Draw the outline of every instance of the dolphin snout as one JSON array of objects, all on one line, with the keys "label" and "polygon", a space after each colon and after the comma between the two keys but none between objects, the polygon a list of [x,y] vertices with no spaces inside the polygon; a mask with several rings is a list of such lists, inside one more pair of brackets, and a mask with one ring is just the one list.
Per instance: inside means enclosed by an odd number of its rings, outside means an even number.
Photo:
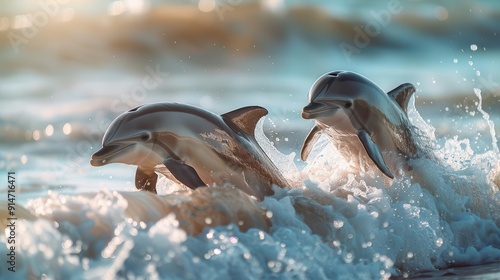
[{"label": "dolphin snout", "polygon": [[309,112],[304,111],[303,110],[301,115],[303,119],[310,119],[311,117]]},{"label": "dolphin snout", "polygon": [[105,146],[103,147],[98,151],[92,155],[90,163],[93,166],[101,166],[105,165],[115,156],[127,148],[131,146],[132,145],[108,145],[110,146]]},{"label": "dolphin snout", "polygon": [[97,160],[93,158],[90,161],[90,163],[91,165],[96,167],[105,165],[106,164],[106,160]]},{"label": "dolphin snout", "polygon": [[329,108],[325,105],[320,103],[312,102],[310,103],[302,109],[302,118],[306,119],[310,119],[315,118],[316,115],[328,109]]}]

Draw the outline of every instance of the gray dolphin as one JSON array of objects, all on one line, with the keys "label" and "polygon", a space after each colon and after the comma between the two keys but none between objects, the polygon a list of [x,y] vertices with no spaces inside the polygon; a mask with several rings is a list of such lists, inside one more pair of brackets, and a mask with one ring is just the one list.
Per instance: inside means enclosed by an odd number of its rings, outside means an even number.
[{"label": "gray dolphin", "polygon": [[267,109],[255,106],[241,108],[220,116],[194,106],[174,103],[157,103],[140,106],[118,116],[110,125],[103,138],[103,147],[92,156],[91,165],[100,166],[111,163],[124,163],[138,166],[134,183],[138,189],[156,192],[157,171],[170,179],[175,180],[193,189],[198,187],[229,184],[261,200],[267,195],[273,195],[272,184],[284,187],[287,183],[278,170],[259,145],[254,137],[255,126],[259,119],[267,114]]},{"label": "gray dolphin", "polygon": [[305,161],[318,137],[325,131],[332,143],[337,147],[344,157],[368,157],[387,177],[394,178],[384,159],[383,154],[394,153],[408,157],[412,157],[417,153],[407,114],[408,101],[416,88],[411,84],[406,83],[399,86],[391,91],[386,93],[370,80],[356,73],[345,71],[336,71],[322,76],[313,84],[309,94],[309,104],[303,108],[302,115],[303,119],[315,119],[316,123],[305,140],[301,152],[301,158]]}]

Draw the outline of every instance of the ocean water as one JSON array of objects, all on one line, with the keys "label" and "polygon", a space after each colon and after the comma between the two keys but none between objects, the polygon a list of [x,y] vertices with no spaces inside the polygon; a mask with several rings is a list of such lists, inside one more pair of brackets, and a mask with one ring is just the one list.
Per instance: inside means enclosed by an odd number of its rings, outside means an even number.
[{"label": "ocean water", "polygon": [[[339,44],[346,43],[355,46],[356,26],[362,29],[389,4],[358,1],[348,4],[338,1],[316,1],[307,5],[295,1],[219,2],[215,7],[228,9],[222,14],[195,1],[188,5],[173,2],[135,1],[66,1],[32,37],[15,47],[9,37],[29,29],[21,16],[41,12],[40,6],[10,0],[1,11],[0,32],[0,169],[6,182],[0,185],[0,213],[2,224],[8,214],[7,172],[16,172],[16,272],[9,271],[7,262],[9,230],[0,237],[0,279],[114,279],[118,278],[167,279],[290,279],[379,279],[445,275],[438,272],[461,273],[456,267],[477,266],[500,262],[500,162],[499,157],[500,89],[498,29],[500,9],[495,1],[460,2],[448,1],[400,1],[401,8],[358,53],[346,56]],[[135,166],[117,164],[96,168],[89,165],[90,156],[101,147],[101,138],[108,125],[120,113],[138,105],[155,102],[178,102],[196,105],[219,114],[248,105],[261,105],[270,111],[256,129],[257,140],[290,182],[290,186],[275,189],[276,194],[256,203],[237,190],[201,190],[191,193],[164,179],[158,183],[159,197],[136,192],[134,185]],[[300,145],[314,123],[300,118],[300,111],[307,103],[308,89],[322,73],[340,69],[357,71],[388,90],[408,81],[417,87],[409,117],[421,136],[420,145],[430,157],[411,160],[415,171],[391,182],[368,174],[353,174],[337,150],[323,137],[306,163],[299,160]]]}]

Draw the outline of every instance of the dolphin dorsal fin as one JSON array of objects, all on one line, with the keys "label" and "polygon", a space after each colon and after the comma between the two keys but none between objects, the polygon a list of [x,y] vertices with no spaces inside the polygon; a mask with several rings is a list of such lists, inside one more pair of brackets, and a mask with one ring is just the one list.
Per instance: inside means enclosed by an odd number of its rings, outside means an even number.
[{"label": "dolphin dorsal fin", "polygon": [[222,117],[227,123],[229,121],[235,125],[248,135],[255,136],[254,133],[257,122],[264,116],[268,114],[268,112],[265,108],[257,106],[248,106],[223,114]]},{"label": "dolphin dorsal fin", "polygon": [[388,95],[392,97],[399,105],[406,114],[409,101],[412,95],[415,91],[416,90],[413,84],[409,83],[405,83],[388,92]]}]

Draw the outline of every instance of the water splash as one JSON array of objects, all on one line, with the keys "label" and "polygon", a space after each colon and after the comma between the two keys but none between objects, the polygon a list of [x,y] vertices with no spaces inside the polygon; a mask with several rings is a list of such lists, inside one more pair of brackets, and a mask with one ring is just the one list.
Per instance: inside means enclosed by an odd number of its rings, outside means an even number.
[{"label": "water splash", "polygon": [[[76,275],[86,279],[104,275],[109,278],[235,278],[242,274],[260,278],[290,278],[329,279],[342,277],[380,279],[386,279],[392,276],[411,276],[419,272],[461,265],[469,265],[500,261],[500,192],[492,186],[499,177],[498,152],[475,153],[471,148],[469,139],[456,137],[444,140],[444,145],[437,147],[434,127],[423,119],[412,102],[408,108],[412,124],[425,136],[429,149],[439,160],[423,158],[412,159],[410,163],[414,170],[386,186],[383,179],[370,173],[355,175],[335,148],[326,139],[311,155],[311,160],[301,169],[296,165],[295,154],[283,155],[264,135],[263,120],[257,126],[256,137],[264,150],[291,182],[291,189],[275,188],[275,194],[259,203],[257,207],[273,226],[251,227],[245,231],[239,221],[247,224],[258,215],[234,206],[249,203],[242,200],[232,204],[226,200],[208,196],[198,200],[190,196],[181,197],[171,193],[166,200],[170,201],[179,216],[165,215],[166,205],[157,202],[158,197],[140,192],[102,192],[92,195],[88,194],[62,195],[52,193],[47,197],[32,200],[26,207],[36,215],[51,217],[57,224],[43,219],[26,221],[29,230],[21,237],[32,245],[38,240],[54,240],[42,246],[26,246],[19,254],[20,259],[29,260],[23,276],[64,278]],[[221,218],[230,217],[234,212],[246,214],[247,220],[239,219],[229,225],[218,222]],[[199,208],[205,202],[227,214],[206,216],[206,208]],[[191,218],[198,217],[203,227],[195,232],[187,232],[186,224],[193,225]],[[193,207],[188,209],[181,205],[190,201]],[[186,221],[179,218],[184,212]],[[0,254],[6,253],[4,246]]]},{"label": "water splash", "polygon": [[478,97],[479,101],[477,106],[477,110],[481,113],[489,128],[489,131],[492,138],[492,148],[495,153],[498,154],[500,153],[498,145],[498,141],[496,137],[496,134],[493,121],[490,120],[490,118],[489,114],[482,109],[482,100],[481,89],[477,88],[473,88],[474,92],[477,97]]}]

